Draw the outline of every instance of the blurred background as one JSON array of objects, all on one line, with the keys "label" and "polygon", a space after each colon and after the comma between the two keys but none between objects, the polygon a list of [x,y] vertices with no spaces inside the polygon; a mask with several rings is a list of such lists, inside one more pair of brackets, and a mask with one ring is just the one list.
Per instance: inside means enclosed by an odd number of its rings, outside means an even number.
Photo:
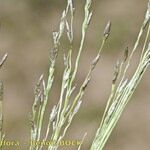
[{"label": "blurred background", "polygon": [[[51,37],[52,31],[57,30],[62,11],[65,8],[67,0],[0,0],[0,20],[1,24],[0,33],[0,56],[7,52],[9,56],[8,59],[0,73],[0,80],[4,81],[5,88],[4,105],[4,128],[7,140],[20,140],[21,146],[17,149],[24,150],[28,149],[27,142],[30,136],[29,115],[34,98],[34,87],[40,75],[44,73],[46,81],[48,72],[49,60],[49,53],[52,46]],[[106,102],[110,93],[111,83],[116,62],[121,55],[126,45],[131,50],[135,41],[144,17],[148,0],[93,0],[93,17],[89,27],[85,45],[81,60],[76,82],[80,85],[88,71],[90,63],[96,54],[102,38],[103,30],[108,20],[111,20],[112,24],[112,28],[110,37],[103,51],[101,59],[93,73],[92,80],[86,91],[83,104],[81,110],[75,118],[66,136],[66,139],[81,139],[85,132],[88,133],[83,146],[83,150],[88,150],[91,144],[92,140],[99,125]],[[149,141],[150,137],[150,101],[149,97],[150,81],[149,79],[150,69],[148,69],[133,96],[111,136],[106,146],[105,150],[150,150],[150,145]],[[74,29],[75,33],[74,50],[74,58],[78,49],[81,36],[81,26],[84,15],[84,11],[83,7],[86,0],[75,0],[75,8],[76,6]],[[61,74],[63,68],[62,59],[64,48],[62,48],[57,63],[56,78],[52,93],[50,97],[47,111],[47,115],[54,104],[56,104],[58,100],[60,88]],[[129,70],[134,71],[141,50],[142,44],[135,55],[135,60],[133,60],[133,65]],[[16,147],[6,147],[5,149],[11,149],[16,150]],[[77,149],[73,147],[62,148],[65,149]],[[62,41],[64,46],[68,42]]]}]

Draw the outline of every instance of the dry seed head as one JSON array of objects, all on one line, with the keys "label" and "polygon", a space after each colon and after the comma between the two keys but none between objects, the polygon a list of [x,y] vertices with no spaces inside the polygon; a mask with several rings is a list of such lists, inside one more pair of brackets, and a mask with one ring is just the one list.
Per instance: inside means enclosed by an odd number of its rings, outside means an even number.
[{"label": "dry seed head", "polygon": [[37,84],[39,87],[43,79],[44,75],[45,74],[42,74],[39,79]]},{"label": "dry seed head", "polygon": [[109,37],[111,29],[111,22],[109,21],[106,26],[104,30],[103,36],[104,36],[106,40],[108,37]]},{"label": "dry seed head", "polygon": [[82,88],[83,92],[85,90],[91,79],[91,77],[88,77],[85,81]]},{"label": "dry seed head", "polygon": [[40,88],[43,78],[44,75],[42,74],[39,79],[35,87],[35,94],[38,98],[38,96],[41,97],[38,95],[41,95],[41,89]]},{"label": "dry seed head", "polygon": [[8,56],[7,52],[2,58],[0,62],[0,69],[6,60]]},{"label": "dry seed head", "polygon": [[145,28],[150,19],[150,2],[149,0],[148,5],[147,11],[145,15],[144,26],[143,27]]},{"label": "dry seed head", "polygon": [[59,29],[59,36],[61,37],[64,31],[65,24],[65,20],[64,22],[66,15],[65,9],[62,14],[62,16]]},{"label": "dry seed head", "polygon": [[42,84],[44,92],[46,91],[46,85],[44,79],[42,83]]},{"label": "dry seed head", "polygon": [[57,50],[54,48],[53,47],[50,51],[50,57],[49,58],[51,63],[53,63],[55,61],[56,53],[57,55]]},{"label": "dry seed head", "polygon": [[115,84],[117,80],[119,74],[120,64],[118,60],[117,63],[115,67],[114,77],[112,81],[113,84]]},{"label": "dry seed head", "polygon": [[[52,36],[53,34],[53,39],[54,47],[57,47],[58,46],[58,42],[59,32],[53,31]],[[54,50],[53,49],[53,51],[54,51]]]},{"label": "dry seed head", "polygon": [[72,39],[71,36],[71,32],[67,19],[66,21],[66,26],[67,32],[67,36],[71,44]]},{"label": "dry seed head", "polygon": [[108,120],[112,115],[112,114],[115,110],[116,106],[118,102],[116,101],[114,101],[111,105],[108,111],[107,116],[108,114]]},{"label": "dry seed head", "polygon": [[53,122],[55,118],[57,113],[57,108],[55,104],[50,115],[50,122]]},{"label": "dry seed head", "polygon": [[100,54],[98,54],[92,62],[92,69],[94,69],[94,68],[98,62],[100,57]]},{"label": "dry seed head", "polygon": [[82,102],[82,100],[78,101],[78,102],[75,108],[73,113],[76,114],[79,110],[81,106]]},{"label": "dry seed head", "polygon": [[69,93],[70,97],[71,95],[75,90],[76,88],[76,86],[77,85],[73,86]]}]

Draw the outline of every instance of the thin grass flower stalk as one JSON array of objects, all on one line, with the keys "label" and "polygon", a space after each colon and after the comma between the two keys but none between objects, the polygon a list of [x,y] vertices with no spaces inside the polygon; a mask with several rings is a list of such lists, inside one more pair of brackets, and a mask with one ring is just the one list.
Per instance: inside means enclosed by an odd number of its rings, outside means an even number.
[{"label": "thin grass flower stalk", "polygon": [[[102,150],[104,147],[110,135],[117,123],[121,115],[134,92],[137,86],[141,80],[146,70],[150,63],[150,44],[148,38],[149,38],[150,26],[150,21],[149,23],[150,17],[150,1],[149,1],[147,10],[144,21],[141,28],[138,36],[132,51],[130,55],[129,56],[128,48],[125,49],[124,57],[121,63],[117,63],[114,75],[114,78],[112,82],[112,88],[111,93],[106,106],[102,119],[99,129],[97,131],[90,150]],[[148,25],[148,27],[147,32],[143,46],[143,47],[139,63],[135,72],[131,78],[132,79],[129,79],[125,76],[127,76],[127,72],[131,63],[131,61],[133,58],[134,54],[138,47],[142,36]]]},{"label": "thin grass flower stalk", "polygon": [[[3,141],[3,137],[4,139],[3,134],[3,84],[4,83],[0,82],[0,141]],[[1,144],[0,149],[2,150],[2,146]]]},{"label": "thin grass flower stalk", "polygon": [[[0,81],[0,142],[3,143],[4,139],[3,122],[3,98],[4,90],[3,83],[4,82]],[[0,69],[1,69],[3,65],[7,58],[7,54],[5,54],[0,61]],[[3,144],[0,144],[0,150],[4,149],[3,148]]]},{"label": "thin grass flower stalk", "polygon": [[[90,11],[91,7],[92,0],[86,0],[84,11],[84,20],[82,26],[82,30],[81,41],[74,65],[72,59],[73,46],[74,34],[73,30],[74,18],[75,8],[72,0],[68,0],[66,9],[63,11],[60,23],[58,32],[53,32],[53,48],[51,52],[49,73],[47,82],[46,84],[44,80],[42,75],[39,80],[36,86],[35,91],[35,99],[32,107],[31,124],[31,141],[42,141],[51,140],[54,144],[49,145],[47,149],[50,150],[57,150],[59,146],[59,142],[63,139],[74,117],[79,110],[82,103],[82,99],[88,84],[91,79],[91,75],[97,64],[100,58],[101,52],[109,36],[111,24],[109,21],[106,27],[102,38],[102,42],[96,56],[92,62],[88,73],[84,80],[79,89],[76,89],[75,79],[77,73],[81,55],[84,48],[85,39],[87,30],[91,20],[92,12]],[[45,134],[45,138],[41,137],[42,129],[44,121],[45,111],[49,98],[49,94],[51,90],[54,80],[55,66],[58,53],[61,46],[61,38],[64,33],[66,33],[70,44],[69,47],[68,53],[64,55],[64,72],[63,70],[61,89],[59,98],[58,103],[53,107],[49,117],[49,121],[47,125],[46,133]],[[44,145],[38,145],[34,146],[31,144],[29,150],[42,150]],[[77,94],[73,97],[72,95],[75,90],[78,90]],[[82,148],[80,145],[78,149]],[[69,18],[69,22],[68,19],[66,19]]]}]

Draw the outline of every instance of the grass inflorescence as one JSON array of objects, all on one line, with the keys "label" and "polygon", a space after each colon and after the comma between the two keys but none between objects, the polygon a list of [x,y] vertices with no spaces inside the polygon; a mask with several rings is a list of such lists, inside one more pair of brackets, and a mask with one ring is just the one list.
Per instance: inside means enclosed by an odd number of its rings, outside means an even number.
[{"label": "grass inflorescence", "polygon": [[[80,63],[80,58],[82,54],[84,48],[86,35],[92,16],[91,5],[93,0],[86,0],[84,8],[84,18],[81,29],[81,38],[75,62],[73,60],[74,25],[74,16],[75,10],[73,0],[67,0],[67,5],[63,12],[61,17],[59,26],[57,31],[53,32],[52,36],[53,38],[53,47],[50,53],[50,63],[47,82],[44,79],[44,75],[41,75],[35,87],[34,97],[35,96],[32,108],[31,119],[30,117],[31,128],[30,141],[45,141],[50,140],[54,142],[54,144],[47,147],[48,150],[57,150],[59,147],[59,143],[65,136],[67,131],[71,124],[74,117],[78,112],[81,106],[86,89],[91,79],[91,75],[97,64],[100,59],[101,53],[110,35],[111,27],[111,23],[110,21],[107,23],[102,36],[102,42],[96,55],[91,64],[88,72],[80,87],[77,89],[75,81]],[[114,72],[114,76],[112,82],[111,92],[105,108],[105,110],[99,127],[92,142],[90,150],[100,150],[104,149],[104,147],[110,135],[117,123],[121,115],[139,83],[150,63],[150,45],[149,41],[150,27],[150,0],[148,6],[143,23],[140,30],[136,41],[131,51],[130,52],[128,47],[125,48],[123,57],[121,61],[117,61]],[[47,106],[55,78],[55,74],[56,64],[61,46],[64,44],[60,42],[64,34],[66,35],[69,42],[69,48],[66,55],[64,53],[64,68],[62,76],[61,84],[61,88],[58,101],[53,107],[51,111],[45,132],[45,134],[43,129],[45,123],[45,119],[44,119]],[[141,54],[136,70],[130,78],[127,75],[131,62],[138,47],[141,41],[142,36],[145,31],[146,33],[145,39],[142,47]],[[4,141],[3,122],[3,113],[2,109],[3,105],[3,83],[4,82],[0,81],[0,141]],[[29,150],[43,150],[43,145],[34,145],[29,145]],[[7,54],[5,54],[0,61],[0,70],[7,57]],[[83,137],[81,144],[85,140],[86,133]],[[82,149],[81,145],[78,148],[78,150]],[[42,136],[44,133],[44,137]],[[77,92],[76,94],[75,89]]]},{"label": "grass inflorescence", "polygon": [[[65,135],[75,115],[78,111],[82,103],[82,98],[85,92],[85,90],[91,79],[91,74],[100,58],[100,54],[109,35],[111,23],[109,21],[104,31],[103,40],[98,52],[98,53],[92,62],[88,73],[79,89],[76,88],[76,84],[74,83],[78,69],[79,64],[81,55],[84,47],[85,39],[87,30],[91,20],[92,14],[90,10],[91,6],[91,0],[86,1],[84,10],[85,16],[82,25],[82,32],[80,46],[76,58],[74,65],[72,62],[72,55],[74,35],[73,31],[74,13],[75,9],[72,0],[68,0],[67,6],[65,10],[63,11],[60,23],[58,32],[53,32],[53,44],[54,46],[51,52],[50,61],[51,62],[49,70],[49,74],[48,78],[47,83],[43,80],[43,76],[41,76],[36,87],[35,100],[32,109],[32,116],[31,123],[32,121],[31,136],[31,140],[37,140],[35,141],[41,140],[46,141],[44,140],[50,139],[55,142],[55,146],[51,144],[48,148],[48,150],[53,150],[58,148],[58,144],[62,139]],[[58,53],[59,53],[59,48],[61,45],[61,37],[66,30],[67,36],[70,44],[70,48],[67,55],[64,55],[64,66],[65,66],[62,77],[62,82],[59,100],[57,104],[53,108],[50,114],[49,121],[45,135],[45,139],[41,139],[41,131],[43,124],[43,120],[47,103],[54,79],[55,65]],[[30,146],[30,150],[41,150],[43,145],[39,146],[37,145],[36,147]],[[72,94],[75,89],[79,92],[72,98]],[[67,16],[70,12],[70,21],[67,20]],[[70,100],[73,99],[73,101]]]}]

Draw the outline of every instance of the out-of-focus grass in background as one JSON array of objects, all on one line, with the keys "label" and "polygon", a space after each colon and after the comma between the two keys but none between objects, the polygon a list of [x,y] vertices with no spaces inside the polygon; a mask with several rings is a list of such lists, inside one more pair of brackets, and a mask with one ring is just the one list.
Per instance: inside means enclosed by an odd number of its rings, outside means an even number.
[{"label": "out-of-focus grass in background", "polygon": [[[1,55],[8,51],[9,57],[1,73],[1,79],[3,79],[5,87],[5,100],[4,105],[5,123],[4,121],[6,135],[7,139],[16,139],[20,141],[28,141],[30,130],[28,120],[29,114],[34,97],[34,86],[41,73],[45,73],[45,80],[47,75],[49,61],[48,60],[49,51],[52,46],[51,43],[51,32],[56,29],[60,19],[62,11],[66,4],[66,0],[25,0],[0,0],[0,20],[1,24],[0,35],[0,53]],[[99,125],[101,116],[109,94],[110,93],[111,81],[113,77],[113,71],[116,61],[120,56],[126,46],[130,48],[133,44],[142,22],[147,5],[147,0],[112,0],[93,0],[93,10],[94,14],[87,34],[85,49],[82,56],[77,82],[79,84],[84,78],[88,70],[90,62],[94,57],[101,41],[101,36],[105,25],[108,20],[112,20],[112,29],[110,38],[102,55],[101,60],[93,74],[92,81],[86,92],[81,110],[75,118],[66,138],[76,139],[80,139],[86,131],[88,133],[84,145],[85,150],[89,147],[96,130]],[[117,127],[113,133],[105,149],[116,150],[120,149],[123,150],[149,150],[150,129],[149,127],[150,121],[150,105],[149,94],[150,84],[149,75],[150,71],[147,72],[125,111]],[[84,0],[76,0],[75,5],[76,9],[74,31],[75,31],[74,54],[76,54],[81,35],[81,25],[83,17],[83,8]],[[57,77],[49,103],[49,108],[46,110],[49,112],[53,104],[55,104],[59,95],[61,77],[60,73],[62,70],[62,54],[65,50],[66,41],[65,39],[61,41],[64,45],[57,64],[56,79]],[[27,149],[27,145],[25,143],[21,149]],[[139,56],[137,52],[135,58]],[[139,46],[139,52],[142,50]]]}]

